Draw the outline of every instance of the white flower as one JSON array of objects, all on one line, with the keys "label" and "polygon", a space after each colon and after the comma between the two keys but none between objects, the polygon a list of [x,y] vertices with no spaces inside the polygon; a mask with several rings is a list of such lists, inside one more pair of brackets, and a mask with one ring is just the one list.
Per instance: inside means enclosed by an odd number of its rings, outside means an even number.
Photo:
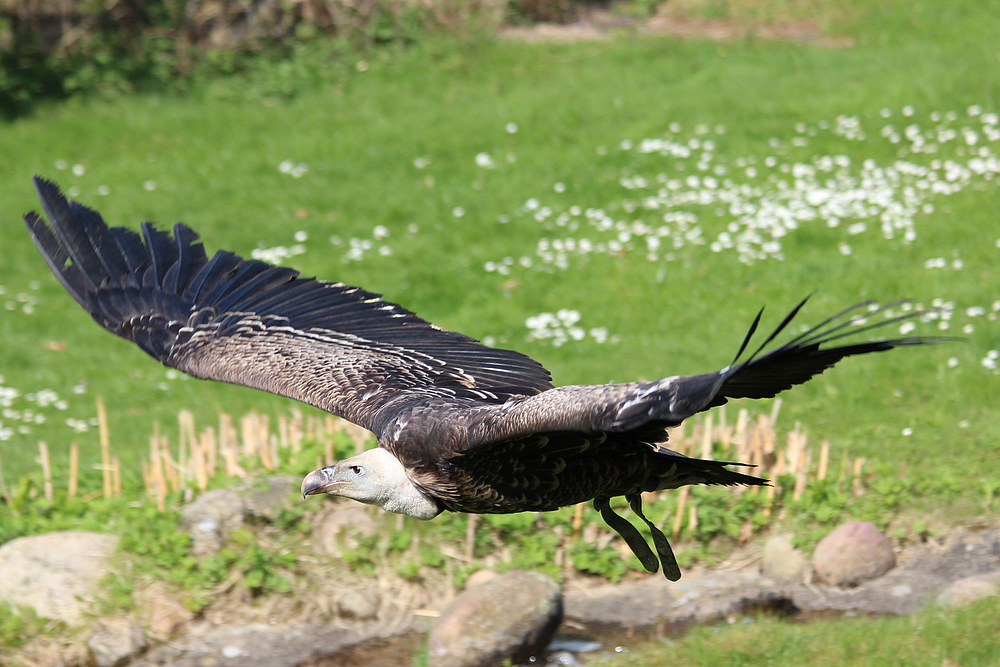
[{"label": "white flower", "polygon": [[510,134],[514,134],[518,132],[518,125],[513,122],[508,122],[505,126],[506,132]]},{"label": "white flower", "polygon": [[475,158],[475,162],[479,167],[491,169],[495,168],[495,164],[492,158],[489,154],[484,152],[479,152]]}]

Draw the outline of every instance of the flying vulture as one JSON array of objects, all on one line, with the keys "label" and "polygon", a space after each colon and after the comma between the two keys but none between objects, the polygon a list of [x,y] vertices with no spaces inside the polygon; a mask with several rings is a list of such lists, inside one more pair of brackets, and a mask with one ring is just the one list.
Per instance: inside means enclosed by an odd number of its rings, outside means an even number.
[{"label": "flying vulture", "polygon": [[[799,303],[755,351],[742,358],[760,319],[759,313],[731,364],[716,372],[621,384],[555,387],[543,365],[518,352],[488,347],[465,335],[440,329],[405,309],[357,287],[300,277],[299,272],[220,250],[209,258],[195,232],[179,222],[170,234],[145,221],[139,231],[108,227],[96,211],[66,199],[55,184],[37,177],[33,180],[47,221],[33,212],[25,215],[26,226],[44,259],[71,296],[104,328],[131,341],[160,362],[198,378],[220,380],[297,399],[358,424],[376,434],[378,447],[307,474],[302,485],[303,495],[322,493],[351,498],[426,521],[445,511],[475,513],[546,511],[591,500],[606,522],[621,535],[647,570],[654,572],[661,566],[670,581],[681,575],[665,535],[642,514],[641,494],[690,484],[765,485],[767,480],[726,469],[731,463],[691,458],[666,448],[667,430],[697,413],[738,398],[767,398],[815,376],[845,357],[934,342],[938,339],[914,336],[832,345],[843,338],[921,315],[917,311],[864,324],[873,314],[869,303],[857,304],[769,351],[764,351],[806,302]],[[622,495],[651,532],[655,554],[636,528],[612,509],[609,500]]]}]

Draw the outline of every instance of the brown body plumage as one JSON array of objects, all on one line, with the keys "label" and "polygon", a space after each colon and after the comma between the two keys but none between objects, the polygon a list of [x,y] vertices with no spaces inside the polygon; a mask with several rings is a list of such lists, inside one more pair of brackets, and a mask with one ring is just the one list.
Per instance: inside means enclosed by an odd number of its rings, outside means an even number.
[{"label": "brown body plumage", "polygon": [[[376,434],[380,448],[310,473],[303,482],[303,494],[323,492],[346,496],[426,520],[444,510],[478,513],[543,511],[591,500],[651,572],[661,565],[673,581],[681,575],[665,536],[642,515],[640,493],[692,484],[765,484],[765,480],[728,470],[725,462],[691,459],[665,448],[666,430],[696,413],[735,398],[768,398],[825,370],[844,357],[929,342],[927,338],[909,337],[824,347],[835,340],[901,319],[886,319],[874,325],[856,326],[855,315],[870,316],[868,304],[859,304],[769,352],[762,351],[799,311],[800,303],[755,352],[739,362],[757,325],[756,320],[731,365],[717,372],[630,384],[553,387],[548,372],[537,362],[517,352],[487,347],[468,337],[433,326],[403,308],[353,286],[300,278],[298,272],[221,251],[209,258],[192,230],[178,223],[172,236],[143,222],[141,235],[125,228],[108,228],[97,212],[65,199],[54,184],[38,178],[34,182],[49,224],[32,212],[24,220],[44,259],[73,298],[107,330],[132,341],[161,362],[197,377],[234,383],[294,398],[355,422]],[[623,495],[651,530],[656,556],[634,526],[610,510],[608,499]]]}]

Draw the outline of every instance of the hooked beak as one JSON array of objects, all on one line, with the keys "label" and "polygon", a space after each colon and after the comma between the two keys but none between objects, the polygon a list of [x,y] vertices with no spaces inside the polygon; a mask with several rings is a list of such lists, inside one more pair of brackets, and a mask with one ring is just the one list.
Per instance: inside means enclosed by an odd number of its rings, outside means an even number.
[{"label": "hooked beak", "polygon": [[333,479],[334,466],[328,466],[314,471],[308,474],[302,481],[301,489],[303,498],[310,495],[330,492],[330,489],[337,483]]}]

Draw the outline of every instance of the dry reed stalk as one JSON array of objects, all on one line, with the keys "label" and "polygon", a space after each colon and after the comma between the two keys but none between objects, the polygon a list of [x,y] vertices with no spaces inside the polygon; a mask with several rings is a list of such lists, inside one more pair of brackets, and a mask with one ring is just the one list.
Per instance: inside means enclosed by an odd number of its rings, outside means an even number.
[{"label": "dry reed stalk", "polygon": [[[196,476],[199,464],[197,460],[195,428],[193,414],[187,410],[181,410],[178,414],[178,462],[180,485],[186,488],[189,469],[193,469]],[[188,453],[190,449],[190,457]]]},{"label": "dry reed stalk", "polygon": [[697,506],[693,501],[688,509],[688,527],[689,533],[694,534],[698,526]]},{"label": "dry reed stalk", "polygon": [[292,448],[296,452],[301,450],[304,434],[304,418],[303,413],[298,408],[292,409],[292,418],[289,427],[289,436]]},{"label": "dry reed stalk", "polygon": [[332,464],[335,460],[334,447],[332,441],[327,441],[324,445],[324,454],[326,463],[324,465]]},{"label": "dry reed stalk", "polygon": [[44,496],[47,502],[53,503],[53,495],[52,474],[49,453],[47,445],[44,441],[39,441],[38,445],[39,453],[39,462],[42,468]]},{"label": "dry reed stalk", "polygon": [[176,492],[180,490],[181,485],[176,462],[173,460],[169,446],[169,442],[166,436],[161,435],[159,438],[159,443],[158,447],[163,467],[164,475],[169,490]]},{"label": "dry reed stalk", "polygon": [[765,465],[768,462],[773,461],[775,455],[777,434],[776,427],[776,422],[773,417],[767,420],[763,432],[761,458],[761,465]]},{"label": "dry reed stalk", "polygon": [[101,467],[103,475],[103,490],[105,497],[111,497],[112,491],[110,460],[110,444],[107,419],[105,405],[102,398],[99,394],[96,398],[96,403],[98,416],[99,438],[101,450],[101,456],[102,462]]},{"label": "dry reed stalk", "polygon": [[670,448],[679,453],[684,454],[686,450],[686,424],[683,422],[670,432]]},{"label": "dry reed stalk", "polygon": [[90,501],[102,496],[103,491],[102,489],[98,489],[82,496],[80,500],[84,503],[90,502]]},{"label": "dry reed stalk", "polygon": [[238,434],[233,422],[232,416],[224,412],[220,412],[219,417],[219,449],[225,462],[227,475],[238,477],[246,477],[246,472],[239,464],[238,441]]},{"label": "dry reed stalk", "polygon": [[70,442],[70,466],[68,488],[68,498],[74,498],[78,492],[79,470],[79,444],[75,441]]},{"label": "dry reed stalk", "polygon": [[248,460],[254,458],[257,452],[256,447],[256,413],[248,413],[241,418],[240,423],[240,427],[243,445],[242,450],[243,457]]},{"label": "dry reed stalk", "polygon": [[723,427],[720,427],[718,438],[720,442],[720,446],[719,450],[721,457],[727,460],[731,460],[730,452],[734,430],[732,426],[727,426]]},{"label": "dry reed stalk", "polygon": [[217,446],[214,428],[209,426],[202,431],[200,438],[202,446],[202,450],[206,458],[205,461],[208,478],[211,479],[215,477],[217,473]]},{"label": "dry reed stalk", "polygon": [[858,457],[854,460],[852,480],[852,490],[855,495],[859,495],[863,493],[862,482],[862,470],[866,462],[866,457]]},{"label": "dry reed stalk", "polygon": [[317,441],[318,437],[317,420],[315,415],[309,415],[306,420],[306,427],[305,436],[308,441]]},{"label": "dry reed stalk", "polygon": [[678,505],[672,528],[672,534],[675,539],[679,534],[682,526],[683,516],[689,493],[689,486],[685,486],[681,488],[678,499]]},{"label": "dry reed stalk", "polygon": [[829,441],[824,440],[821,445],[820,454],[819,465],[817,473],[817,480],[825,480],[828,470],[830,445]]},{"label": "dry reed stalk", "polygon": [[330,439],[343,430],[343,420],[333,415],[328,414],[324,416],[324,428],[327,439]]},{"label": "dry reed stalk", "polygon": [[770,416],[770,422],[772,425],[776,425],[782,404],[782,399],[780,397],[776,398],[775,397]]},{"label": "dry reed stalk", "polygon": [[736,455],[735,460],[742,462],[747,461],[748,442],[749,414],[748,410],[744,408],[738,412],[735,434]]},{"label": "dry reed stalk", "polygon": [[765,518],[770,519],[772,512],[773,505],[776,494],[777,484],[773,484],[768,486],[766,492],[766,499],[767,503],[763,511]]},{"label": "dry reed stalk", "polygon": [[268,438],[270,457],[273,465],[272,469],[276,469],[280,464],[279,445],[278,435],[274,434],[270,434]]},{"label": "dry reed stalk", "polygon": [[574,542],[579,539],[582,525],[582,518],[584,503],[578,503],[574,508],[574,514],[572,524],[573,533],[572,534],[572,538]]},{"label": "dry reed stalk", "polygon": [[808,481],[808,474],[811,462],[811,453],[806,451],[800,463],[800,468],[797,474],[793,495],[793,500],[799,500],[805,492]]},{"label": "dry reed stalk", "polygon": [[703,421],[703,427],[701,443],[700,458],[707,460],[712,458],[713,414],[707,414]]},{"label": "dry reed stalk", "polygon": [[289,428],[288,417],[282,415],[278,415],[277,420],[279,445],[282,450],[289,449],[290,447]]},{"label": "dry reed stalk", "polygon": [[475,537],[475,533],[478,520],[478,515],[474,514],[469,514],[468,517],[465,547],[465,558],[471,561],[474,555]]}]

